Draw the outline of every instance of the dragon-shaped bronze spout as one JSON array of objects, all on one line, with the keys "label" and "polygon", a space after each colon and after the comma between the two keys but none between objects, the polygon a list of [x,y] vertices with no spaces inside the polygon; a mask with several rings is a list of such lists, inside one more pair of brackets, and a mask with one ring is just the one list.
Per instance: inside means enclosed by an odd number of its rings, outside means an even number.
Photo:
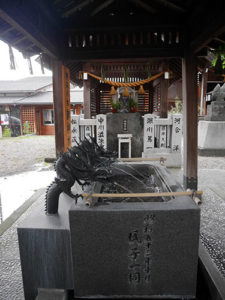
[{"label": "dragon-shaped bronze spout", "polygon": [[84,186],[96,181],[105,182],[111,175],[111,171],[110,167],[117,157],[117,153],[108,151],[102,147],[97,144],[93,138],[85,139],[64,153],[56,160],[55,165],[55,169],[57,176],[50,186],[47,189],[46,193],[45,210],[47,214],[55,214],[58,212],[58,208],[59,196],[63,192],[72,198],[74,198],[77,204],[77,199],[81,196],[78,194],[73,194],[71,190],[72,187],[76,182],[83,187]]}]

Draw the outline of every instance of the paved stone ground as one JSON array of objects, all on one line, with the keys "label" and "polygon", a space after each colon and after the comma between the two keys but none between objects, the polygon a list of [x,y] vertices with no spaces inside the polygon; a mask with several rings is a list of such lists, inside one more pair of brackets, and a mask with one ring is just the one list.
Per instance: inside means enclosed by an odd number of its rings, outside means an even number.
[{"label": "paved stone ground", "polygon": [[23,136],[25,137],[4,138],[0,139],[0,177],[2,176],[11,175],[16,173],[20,173],[26,171],[30,171],[35,169],[35,164],[43,162],[44,158],[48,157],[55,158],[55,136]]},{"label": "paved stone ground", "polygon": [[[44,191],[41,196],[37,198],[34,204],[30,206],[30,208],[0,237],[0,300],[23,300],[24,298],[22,280],[21,268],[20,263],[18,243],[17,232],[17,227],[19,223],[23,221],[26,217],[37,205],[40,209],[44,209]],[[38,197],[41,193],[37,193]]]},{"label": "paved stone ground", "polygon": [[[199,188],[204,190],[203,200],[201,207],[201,234],[203,241],[221,272],[221,273],[225,275],[225,238],[225,219],[224,221],[225,209],[225,158],[215,158],[199,157]],[[19,223],[25,219],[27,215],[31,212],[35,205],[43,209],[44,201],[44,197],[39,195],[34,203],[0,238],[0,299],[7,300],[17,299],[22,300],[24,299],[23,293],[21,271],[19,256],[17,237],[16,228]],[[171,172],[176,176],[178,181],[182,181],[182,170],[178,169],[171,169]]]},{"label": "paved stone ground", "polygon": [[[198,174],[199,183],[198,184],[199,189],[203,190],[203,194],[201,208],[201,239],[204,245],[220,271],[225,278],[225,275],[225,203],[225,157],[199,157],[198,162],[199,167]],[[171,169],[171,171],[177,178],[178,182],[182,183],[181,182],[183,175],[183,170]]]}]

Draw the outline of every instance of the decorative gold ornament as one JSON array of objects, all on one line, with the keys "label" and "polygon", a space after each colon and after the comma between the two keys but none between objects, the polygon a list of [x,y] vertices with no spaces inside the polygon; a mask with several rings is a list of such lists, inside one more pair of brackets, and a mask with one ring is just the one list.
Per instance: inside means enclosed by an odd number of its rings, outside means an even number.
[{"label": "decorative gold ornament", "polygon": [[140,87],[138,91],[138,94],[142,95],[146,93],[143,87],[143,85],[140,85]]},{"label": "decorative gold ornament", "polygon": [[117,93],[114,87],[115,86],[111,86],[110,95],[116,95]]},{"label": "decorative gold ornament", "polygon": [[130,95],[128,91],[128,88],[126,86],[123,93],[124,98],[125,97],[129,97]]}]

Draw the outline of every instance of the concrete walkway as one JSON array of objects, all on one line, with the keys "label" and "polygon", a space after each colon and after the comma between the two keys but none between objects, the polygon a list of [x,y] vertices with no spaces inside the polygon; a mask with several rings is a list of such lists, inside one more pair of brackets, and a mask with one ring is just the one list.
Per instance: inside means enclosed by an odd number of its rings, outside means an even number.
[{"label": "concrete walkway", "polygon": [[55,157],[55,136],[19,136],[21,137],[4,138],[0,139],[0,218],[0,224],[2,219],[4,220],[36,191],[41,188],[45,187],[54,179],[55,173],[53,170],[53,166],[44,162],[45,157],[51,158]]},{"label": "concrete walkway", "polygon": [[[224,220],[225,212],[225,158],[217,158],[199,157],[199,188],[204,191],[203,200],[201,206],[201,233],[202,239],[222,274],[225,276],[225,218]],[[44,190],[41,190],[34,194],[34,195],[25,206],[25,210],[20,217],[14,215],[15,222],[0,236],[0,299],[8,300],[17,299],[21,300],[24,299],[23,293],[21,272],[18,247],[16,228],[20,222],[24,220],[30,213],[34,207],[39,207],[40,210],[44,209]],[[179,182],[181,182],[183,177],[182,169],[170,169]]]}]

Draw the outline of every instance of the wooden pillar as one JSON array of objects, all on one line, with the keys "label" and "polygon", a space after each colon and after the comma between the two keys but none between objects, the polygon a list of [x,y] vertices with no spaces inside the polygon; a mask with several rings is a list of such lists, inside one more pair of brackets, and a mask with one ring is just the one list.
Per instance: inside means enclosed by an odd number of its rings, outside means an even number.
[{"label": "wooden pillar", "polygon": [[83,80],[83,88],[84,104],[84,118],[86,119],[90,119],[91,117],[91,99],[90,95],[91,85],[91,81],[90,76],[87,80]]},{"label": "wooden pillar", "polygon": [[56,155],[57,157],[66,150],[71,147],[71,139],[70,104],[70,83],[69,70],[63,66],[62,62],[54,59],[53,64],[53,93],[54,113],[55,133]]},{"label": "wooden pillar", "polygon": [[160,90],[161,88],[160,97],[160,117],[163,118],[167,118],[168,116],[168,79],[164,79],[164,76],[160,81]]},{"label": "wooden pillar", "polygon": [[182,66],[183,104],[184,145],[184,174],[183,183],[185,189],[190,189],[197,190],[197,184],[198,186],[197,178],[197,174],[198,168],[197,164],[198,160],[198,141],[197,137],[198,125],[198,120],[197,103],[198,105],[197,96],[197,68],[196,57],[190,50],[186,52],[182,61]]},{"label": "wooden pillar", "polygon": [[101,113],[100,108],[100,83],[97,83],[95,87],[95,98],[96,110],[96,114],[100,114]]},{"label": "wooden pillar", "polygon": [[205,72],[205,70],[202,74],[201,90],[200,107],[200,115],[205,115],[206,113],[206,98],[207,88],[208,76],[208,72]]},{"label": "wooden pillar", "polygon": [[153,113],[153,95],[154,97],[153,88],[153,84],[151,81],[149,84],[149,111],[147,112],[152,113]]},{"label": "wooden pillar", "polygon": [[56,154],[57,157],[62,153],[64,152],[64,142],[63,113],[63,99],[62,78],[62,62],[58,61],[53,61],[53,93],[54,113],[55,133]]}]

